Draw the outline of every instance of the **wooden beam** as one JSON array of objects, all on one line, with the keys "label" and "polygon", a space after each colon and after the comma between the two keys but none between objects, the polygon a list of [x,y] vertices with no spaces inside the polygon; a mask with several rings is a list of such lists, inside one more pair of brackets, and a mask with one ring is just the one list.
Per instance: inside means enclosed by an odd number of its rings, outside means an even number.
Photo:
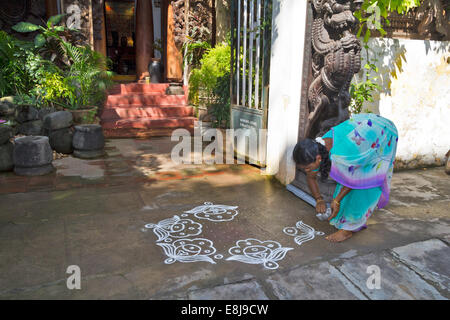
[{"label": "wooden beam", "polygon": [[50,17],[58,14],[57,0],[47,0],[45,1],[46,11],[46,18],[49,19]]}]

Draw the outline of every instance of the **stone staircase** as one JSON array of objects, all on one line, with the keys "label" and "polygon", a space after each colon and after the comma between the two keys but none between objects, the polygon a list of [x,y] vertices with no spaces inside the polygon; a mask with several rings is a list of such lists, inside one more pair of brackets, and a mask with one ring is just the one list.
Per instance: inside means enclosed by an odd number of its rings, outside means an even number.
[{"label": "stone staircase", "polygon": [[180,128],[184,128],[188,130],[192,133],[194,128],[194,122],[196,119],[193,115],[194,109],[187,105],[187,88],[184,88],[185,95],[167,95],[165,92],[170,84],[164,84],[131,83],[127,84],[119,84],[112,88],[110,91],[100,117],[105,137],[110,138],[147,138],[153,136],[170,136],[173,130]]}]

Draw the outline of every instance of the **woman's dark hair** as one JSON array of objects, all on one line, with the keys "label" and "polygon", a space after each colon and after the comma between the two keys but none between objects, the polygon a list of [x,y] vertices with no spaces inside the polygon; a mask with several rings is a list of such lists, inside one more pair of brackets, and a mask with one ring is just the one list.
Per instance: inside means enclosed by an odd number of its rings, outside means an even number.
[{"label": "woman's dark hair", "polygon": [[311,139],[303,139],[296,144],[293,151],[293,157],[294,161],[298,164],[304,165],[308,165],[316,160],[317,155],[320,155],[322,159],[320,163],[319,169],[322,181],[325,181],[328,177],[331,167],[331,162],[328,151],[325,146]]}]

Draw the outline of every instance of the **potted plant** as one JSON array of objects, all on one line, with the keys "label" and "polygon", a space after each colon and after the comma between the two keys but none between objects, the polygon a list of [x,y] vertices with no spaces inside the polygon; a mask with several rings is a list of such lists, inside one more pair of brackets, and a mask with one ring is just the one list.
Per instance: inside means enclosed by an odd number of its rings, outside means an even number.
[{"label": "potted plant", "polygon": [[[76,30],[59,25],[64,14],[51,17],[44,26],[35,25],[28,22],[20,22],[12,28],[18,32],[38,32],[32,45],[33,51],[38,51],[45,59],[41,59],[33,64],[37,66],[48,64],[47,68],[34,76],[39,80],[28,90],[24,90],[25,96],[29,95],[40,104],[56,106],[60,109],[68,110],[72,113],[75,123],[93,122],[99,106],[103,104],[107,87],[112,84],[112,74],[107,67],[109,60],[101,54],[92,50],[88,45],[83,45],[78,40],[80,33]],[[77,36],[73,37],[76,32]]]},{"label": "potted plant", "polygon": [[72,113],[75,123],[93,123],[99,106],[103,105],[104,100],[106,96],[106,90],[112,83],[112,72],[107,71],[107,58],[99,53],[92,50],[89,46],[81,47],[76,47],[68,44],[68,55],[71,57],[72,63],[66,72],[66,80],[74,89],[73,94],[68,97],[68,101],[66,109]]}]

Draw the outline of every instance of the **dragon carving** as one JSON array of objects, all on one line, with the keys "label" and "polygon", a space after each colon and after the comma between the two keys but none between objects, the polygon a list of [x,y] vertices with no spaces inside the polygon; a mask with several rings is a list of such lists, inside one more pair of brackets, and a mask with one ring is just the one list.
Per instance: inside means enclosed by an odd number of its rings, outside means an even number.
[{"label": "dragon carving", "polygon": [[352,32],[358,24],[358,20],[353,16],[353,12],[359,9],[364,0],[311,0],[313,12],[312,33],[312,73],[313,79],[308,88],[308,118],[305,135],[312,138],[325,133],[332,127],[344,121],[349,118],[348,107],[350,103],[349,88],[353,75],[359,71],[361,66],[360,54],[361,48],[360,41]]}]

